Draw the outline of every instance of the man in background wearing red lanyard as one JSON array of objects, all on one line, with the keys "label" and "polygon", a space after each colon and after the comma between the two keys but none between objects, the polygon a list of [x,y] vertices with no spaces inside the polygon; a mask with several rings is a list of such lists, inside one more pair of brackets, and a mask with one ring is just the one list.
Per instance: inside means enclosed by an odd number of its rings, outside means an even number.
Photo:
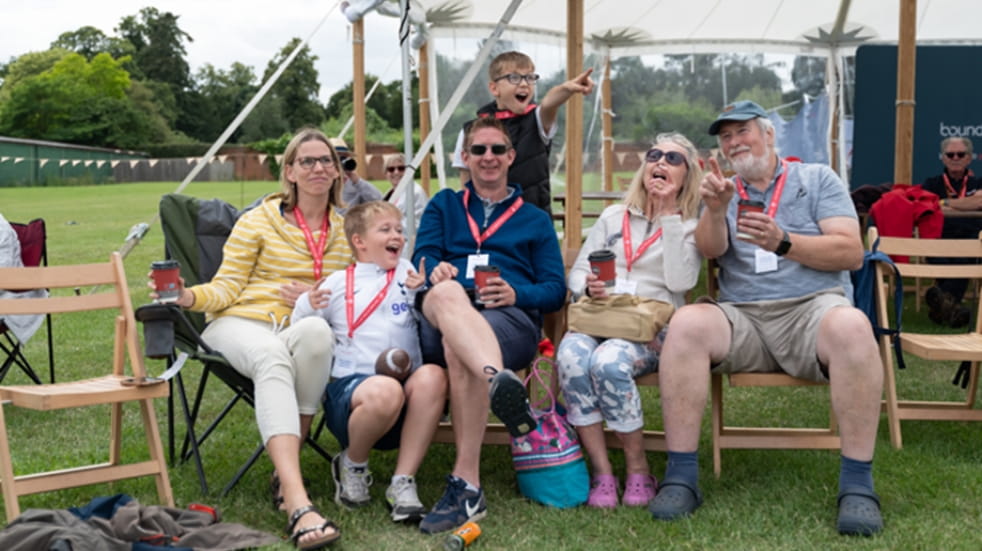
[{"label": "man in background wearing red lanyard", "polygon": [[[882,373],[876,341],[866,315],[851,306],[852,288],[848,271],[860,267],[864,252],[856,213],[847,189],[829,166],[780,161],[774,146],[774,127],[758,104],[745,100],[726,107],[708,131],[717,136],[720,147],[737,176],[726,180],[714,158],[700,188],[704,206],[695,234],[700,253],[719,262],[719,302],[708,300],[681,307],[671,319],[661,358],[660,383],[668,457],[667,471],[648,509],[656,519],[670,520],[692,514],[703,500],[698,487],[697,446],[711,372],[783,371],[800,378],[830,382],[833,409],[840,424],[842,443],[837,526],[839,533],[869,535],[883,529],[878,498],[873,489],[872,461],[880,412]],[[764,212],[747,213],[737,219],[737,202],[742,198],[764,202]]]},{"label": "man in background wearing red lanyard", "polygon": [[[468,521],[481,519],[488,513],[480,481],[480,455],[489,407],[515,437],[535,429],[523,383],[511,371],[526,368],[535,357],[541,335],[542,315],[560,309],[566,296],[564,270],[557,237],[548,213],[523,200],[521,186],[508,182],[508,170],[516,154],[500,120],[482,117],[472,124],[465,138],[464,159],[472,176],[460,192],[445,188],[430,200],[420,222],[413,262],[416,266],[425,258],[426,281],[431,288],[417,294],[416,305],[421,314],[420,337],[423,361],[448,368],[451,418],[455,437],[456,459],[444,495],[419,526],[424,533],[446,532]],[[472,293],[483,305],[475,307],[467,292],[474,287],[474,267],[489,264],[500,268],[500,277],[491,277],[481,291]]]},{"label": "man in background wearing red lanyard", "polygon": [[[945,169],[940,175],[926,179],[922,185],[923,189],[936,194],[941,199],[943,210],[947,214],[953,211],[982,211],[982,193],[977,193],[982,186],[982,179],[975,176],[969,168],[973,158],[973,143],[968,137],[948,137],[941,142],[941,159]],[[961,327],[969,324],[971,315],[969,309],[961,304],[968,283],[967,279],[940,279],[926,292],[925,300],[929,307],[929,318],[941,326]],[[941,237],[952,239],[976,238],[982,228],[982,218],[967,218],[946,216]],[[977,260],[931,258],[932,263],[960,263],[977,262]]]}]

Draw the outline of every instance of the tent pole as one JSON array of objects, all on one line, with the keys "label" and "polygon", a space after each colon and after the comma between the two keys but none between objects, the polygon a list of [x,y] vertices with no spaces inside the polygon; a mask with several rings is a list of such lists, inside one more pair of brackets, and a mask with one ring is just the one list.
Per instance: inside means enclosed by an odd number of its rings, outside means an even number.
[{"label": "tent pole", "polygon": [[363,17],[352,23],[353,86],[352,91],[352,103],[355,122],[354,126],[353,155],[359,166],[366,167],[366,109],[364,47],[364,26]]},{"label": "tent pole", "polygon": [[912,160],[913,138],[915,69],[916,55],[916,0],[901,0],[900,5],[897,57],[897,87],[896,110],[894,183],[912,184]]},{"label": "tent pole", "polygon": [[608,191],[613,190],[613,174],[614,170],[613,155],[612,116],[612,101],[611,70],[610,55],[605,56],[604,69],[604,74],[602,88],[602,155],[604,172],[603,177],[603,190]]},{"label": "tent pole", "polygon": [[[430,100],[429,73],[429,51],[428,42],[422,45],[418,54],[419,117],[420,141],[424,141],[430,133],[430,119],[429,104]],[[420,182],[423,189],[430,195],[430,186],[431,170],[428,153],[423,158],[419,168]]]},{"label": "tent pole", "polygon": [[[567,101],[566,150],[566,190],[567,198],[565,208],[564,233],[565,249],[569,250],[579,248],[582,238],[582,181],[583,95],[574,93]],[[567,74],[570,78],[581,73],[583,64],[583,39],[584,21],[582,0],[567,0]]]}]

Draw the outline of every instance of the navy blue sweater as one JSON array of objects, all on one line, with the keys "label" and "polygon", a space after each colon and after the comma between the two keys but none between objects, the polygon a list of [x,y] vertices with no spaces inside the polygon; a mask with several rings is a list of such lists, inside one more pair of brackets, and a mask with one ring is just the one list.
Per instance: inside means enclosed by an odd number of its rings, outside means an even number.
[{"label": "navy blue sweater", "polygon": [[[564,268],[556,234],[548,214],[530,203],[526,203],[490,237],[482,244],[481,253],[489,255],[489,263],[500,268],[502,278],[516,291],[516,306],[531,314],[533,320],[541,323],[540,313],[552,312],[561,308],[566,296]],[[477,252],[477,245],[470,231],[463,205],[463,192],[444,188],[430,200],[421,218],[412,263],[418,267],[420,258],[426,257],[427,282],[433,268],[442,260],[458,268],[457,280],[466,288],[473,288],[473,278],[466,278],[467,257]],[[521,194],[521,189],[515,184],[518,192],[495,207],[490,217],[485,221],[483,204],[469,181],[466,185],[470,190],[468,210],[482,232],[503,214]]]}]

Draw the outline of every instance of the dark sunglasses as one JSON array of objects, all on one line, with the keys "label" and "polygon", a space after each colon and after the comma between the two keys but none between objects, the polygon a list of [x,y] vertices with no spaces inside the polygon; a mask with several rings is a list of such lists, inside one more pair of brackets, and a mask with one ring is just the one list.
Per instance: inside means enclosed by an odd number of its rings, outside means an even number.
[{"label": "dark sunglasses", "polygon": [[657,148],[652,148],[646,153],[645,158],[647,162],[657,162],[664,157],[667,163],[673,166],[679,166],[684,164],[687,162],[684,154],[674,151],[665,152]]},{"label": "dark sunglasses", "polygon": [[333,159],[327,155],[319,157],[301,157],[296,160],[297,164],[303,168],[308,170],[313,169],[316,163],[320,162],[322,166],[327,167],[333,166]]},{"label": "dark sunglasses", "polygon": [[403,172],[407,169],[405,165],[400,165],[398,166],[391,166],[386,168],[386,171],[389,173],[399,172]]},{"label": "dark sunglasses", "polygon": [[944,153],[945,156],[950,159],[960,158],[964,158],[969,154],[965,151],[959,151],[957,152],[948,152]]},{"label": "dark sunglasses", "polygon": [[480,156],[484,155],[489,147],[494,155],[504,155],[508,150],[508,146],[504,144],[493,144],[489,146],[484,144],[472,144],[469,149],[469,150],[472,155]]}]

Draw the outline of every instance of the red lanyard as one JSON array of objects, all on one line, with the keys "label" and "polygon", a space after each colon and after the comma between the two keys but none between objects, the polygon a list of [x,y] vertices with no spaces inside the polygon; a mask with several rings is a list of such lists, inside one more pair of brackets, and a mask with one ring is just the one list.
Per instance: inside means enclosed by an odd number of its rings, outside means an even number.
[{"label": "red lanyard", "polygon": [[473,237],[477,244],[477,251],[480,252],[482,243],[490,237],[525,203],[521,197],[517,198],[513,204],[489,227],[483,233],[479,233],[479,229],[476,222],[470,214],[468,208],[469,197],[470,193],[468,188],[465,188],[463,196],[463,203],[469,226]]},{"label": "red lanyard", "polygon": [[395,273],[395,269],[388,270],[386,276],[386,282],[384,286],[371,301],[357,319],[354,319],[354,276],[355,264],[347,266],[346,273],[346,283],[345,294],[346,314],[348,326],[348,337],[351,338],[355,330],[375,311],[386,296]]},{"label": "red lanyard", "polygon": [[302,231],[313,261],[314,273],[314,280],[316,281],[320,279],[322,272],[324,250],[327,239],[329,224],[329,213],[325,212],[321,227],[321,232],[318,241],[315,245],[311,231],[306,222],[303,215],[298,207],[294,207],[293,212],[298,225]]},{"label": "red lanyard", "polygon": [[[955,195],[956,193],[950,181],[946,171],[942,174],[944,182],[946,188],[947,194],[949,198]],[[961,189],[956,198],[964,198],[966,194],[967,183],[968,179],[968,172],[963,177],[961,183]]]},{"label": "red lanyard", "polygon": [[629,220],[630,220],[630,215],[629,211],[625,209],[622,225],[622,237],[625,254],[627,271],[630,272],[633,264],[650,246],[662,236],[663,228],[659,227],[657,231],[651,236],[643,241],[633,255],[631,251],[632,245],[631,232]]},{"label": "red lanyard", "polygon": [[[767,212],[768,217],[774,218],[777,211],[779,202],[785,185],[788,173],[788,162],[782,159],[782,172],[777,181],[775,187]],[[737,176],[734,181],[736,188],[741,199],[748,199],[748,195],[739,176]]]},{"label": "red lanyard", "polygon": [[[499,110],[494,112],[493,115],[496,119],[502,120],[520,116],[526,115],[533,111],[538,106],[530,103],[526,108],[524,112],[520,114],[517,114],[509,110]],[[492,113],[484,113],[479,116],[486,118],[492,116]]]}]

